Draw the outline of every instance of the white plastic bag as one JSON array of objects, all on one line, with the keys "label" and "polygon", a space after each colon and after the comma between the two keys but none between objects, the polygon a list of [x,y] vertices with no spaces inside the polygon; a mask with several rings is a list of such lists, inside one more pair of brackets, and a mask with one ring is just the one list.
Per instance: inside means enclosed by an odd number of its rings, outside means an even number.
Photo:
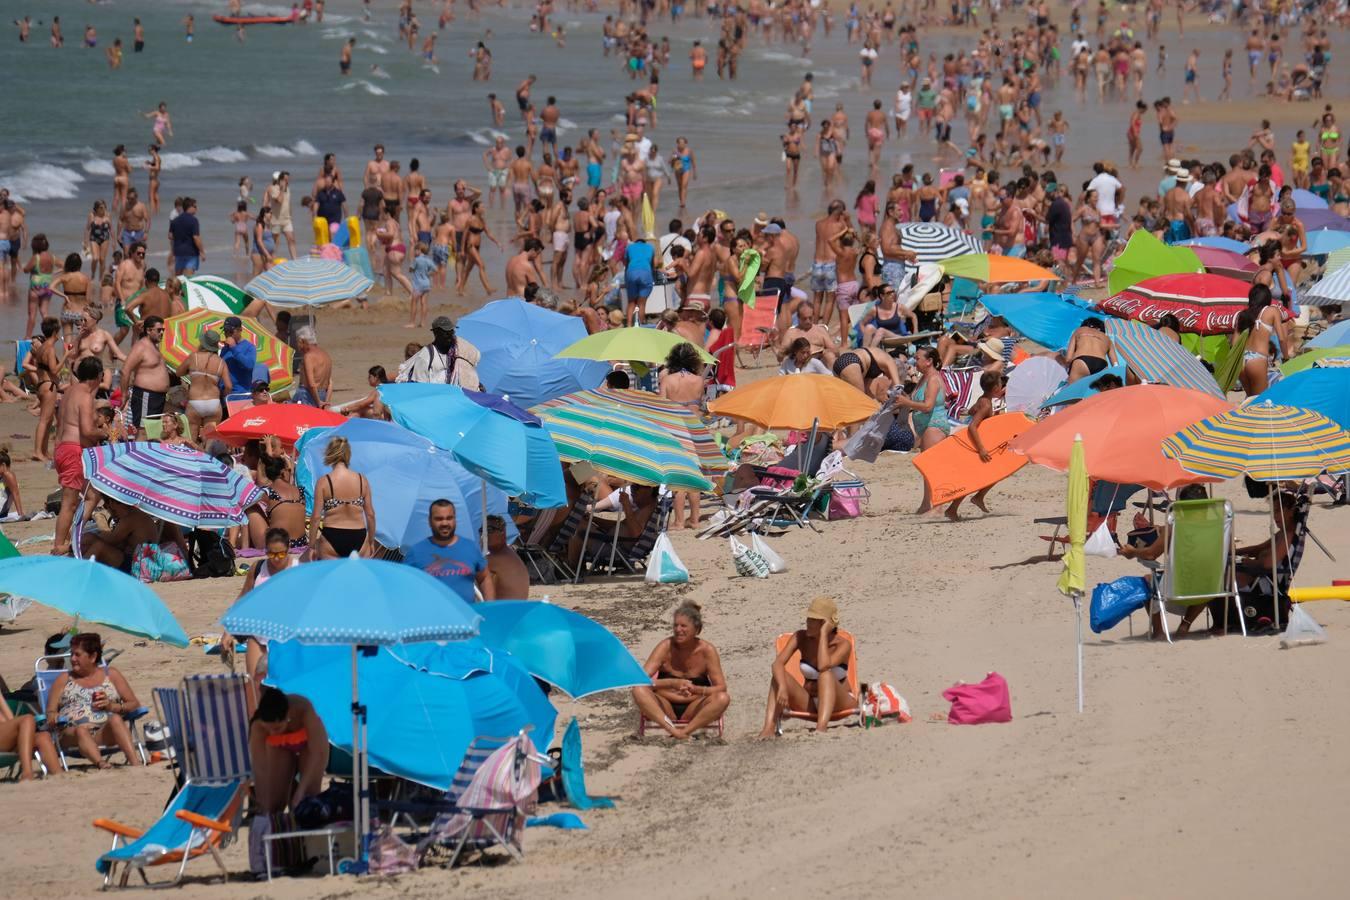
[{"label": "white plastic bag", "polygon": [[1087,539],[1084,545],[1084,552],[1089,555],[1107,558],[1115,557],[1118,552],[1106,520],[1103,520],[1099,526]]},{"label": "white plastic bag", "polygon": [[1280,642],[1281,648],[1287,649],[1299,646],[1308,646],[1325,643],[1328,638],[1326,633],[1322,626],[1318,623],[1303,609],[1303,605],[1297,603],[1292,605],[1287,628],[1283,633]]},{"label": "white plastic bag", "polygon": [[780,555],[770,547],[762,537],[755,533],[752,537],[750,549],[761,556],[767,564],[771,574],[780,574],[787,571],[786,563]]},{"label": "white plastic bag", "polygon": [[738,574],[746,577],[769,578],[769,566],[765,559],[757,552],[749,548],[735,537],[730,535],[729,542],[735,568]]},{"label": "white plastic bag", "polygon": [[667,533],[663,531],[658,537],[648,557],[645,581],[652,583],[685,583],[689,581],[689,572],[676,553]]}]

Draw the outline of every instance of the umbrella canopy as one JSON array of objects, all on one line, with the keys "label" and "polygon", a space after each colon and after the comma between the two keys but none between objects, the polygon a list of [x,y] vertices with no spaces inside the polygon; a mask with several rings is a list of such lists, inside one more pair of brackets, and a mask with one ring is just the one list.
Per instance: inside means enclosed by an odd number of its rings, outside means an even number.
[{"label": "umbrella canopy", "polygon": [[1307,351],[1283,363],[1280,367],[1281,372],[1286,376],[1292,375],[1311,368],[1325,361],[1350,359],[1350,343],[1340,345],[1319,347]]},{"label": "umbrella canopy", "polygon": [[98,446],[83,450],[84,475],[99,492],[143,511],[155,518],[189,528],[225,528],[246,522],[246,509],[264,497],[263,490],[217,460],[196,449],[182,445],[168,445],[157,442],[126,442]]},{"label": "umbrella canopy", "polygon": [[1188,353],[1178,344],[1159,332],[1136,321],[1111,318],[1106,321],[1107,334],[1112,340],[1116,352],[1143,382],[1189,388],[1218,396],[1224,396],[1214,378],[1194,356]]},{"label": "umbrella canopy", "polygon": [[1326,209],[1330,206],[1326,200],[1308,190],[1296,188],[1292,190],[1291,195],[1297,209]]},{"label": "umbrella canopy", "polygon": [[1350,430],[1350,370],[1343,368],[1313,368],[1279,380],[1253,399],[1253,403],[1269,402],[1276,405],[1294,406],[1323,415],[1344,429]]},{"label": "umbrella canopy", "polygon": [[601,385],[611,366],[599,361],[576,359],[554,359],[555,354],[587,336],[586,327],[579,317],[563,315],[517,298],[492,301],[458,321],[457,332],[479,350],[481,357],[477,365],[477,373],[484,389],[505,396],[518,406],[526,408],[561,395]]},{"label": "umbrella canopy", "polygon": [[1324,472],[1339,474],[1350,470],[1350,434],[1326,416],[1297,407],[1277,405],[1265,401],[1206,418],[1183,429],[1162,442],[1162,451],[1189,471],[1216,478],[1230,478],[1245,474],[1258,481],[1288,480],[1314,477]]},{"label": "umbrella canopy", "polygon": [[[370,483],[376,516],[376,539],[388,548],[406,548],[430,536],[428,515],[431,502],[442,497],[454,503],[457,515],[456,534],[474,544],[483,523],[484,489],[482,480],[460,465],[450,452],[438,449],[430,440],[393,423],[353,418],[333,429],[311,429],[298,442],[296,482],[306,490],[306,506],[312,508],[315,486],[329,468],[323,461],[324,450],[332,436],[343,436],[349,441],[352,453],[351,468],[365,476]],[[507,498],[498,488],[486,487],[487,512],[507,517],[508,539],[513,539],[514,525],[507,513]]]},{"label": "umbrella canopy", "polygon": [[273,305],[285,307],[301,307],[318,306],[350,299],[364,295],[372,289],[374,283],[358,270],[342,262],[314,257],[303,257],[278,264],[252,279],[244,288],[248,293]]},{"label": "umbrella canopy", "polygon": [[913,222],[900,224],[898,230],[903,248],[916,253],[918,263],[938,263],[961,255],[982,253],[984,249],[978,239],[958,229],[932,223]]},{"label": "umbrella canopy", "polygon": [[51,556],[18,556],[0,560],[0,592],[27,598],[84,621],[95,622],[134,636],[160,641],[180,648],[188,646],[188,637],[164,603],[152,590],[137,579],[109,566],[93,561]]},{"label": "umbrella canopy", "polygon": [[1204,268],[1195,251],[1188,247],[1167,245],[1146,230],[1138,230],[1131,236],[1125,249],[1115,260],[1108,277],[1108,289],[1112,294],[1116,294],[1147,279],[1164,275],[1182,273],[1200,273]]},{"label": "umbrella canopy", "polygon": [[[471,742],[478,736],[509,736],[529,727],[532,739],[547,747],[553,733],[557,713],[527,671],[506,652],[489,652],[479,641],[473,639],[445,645],[424,643],[380,648],[374,655],[361,657],[358,666],[362,694],[369,697],[366,742],[370,761],[378,770],[440,790],[448,790]],[[352,745],[350,654],[344,648],[303,645],[287,642],[270,644],[267,681],[285,691],[301,694],[312,702],[333,745],[350,752]]]},{"label": "umbrella canopy", "polygon": [[1234,239],[1221,236],[1211,236],[1195,238],[1182,242],[1176,246],[1196,248],[1197,247],[1210,247],[1228,250],[1239,254],[1243,254],[1252,249],[1250,245]]},{"label": "umbrella canopy", "polygon": [[[637,361],[651,363],[663,363],[673,348],[688,341],[675,333],[644,327],[627,327],[608,330],[584,337],[555,354],[555,359],[588,359],[602,361]],[[712,363],[716,360],[702,348],[694,346],[704,363]]]},{"label": "umbrella canopy", "polygon": [[1206,417],[1230,410],[1231,404],[1210,394],[1164,385],[1132,385],[1093,396],[1039,422],[1013,440],[1009,449],[1055,471],[1067,471],[1077,436],[1081,436],[1088,476],[1121,484],[1137,484],[1157,490],[1166,490],[1202,479],[1182,469],[1178,463],[1159,454],[1162,441],[1184,427]]},{"label": "umbrella canopy", "polygon": [[1180,321],[1182,331],[1201,334],[1232,333],[1237,314],[1247,307],[1247,296],[1251,286],[1246,282],[1220,275],[1202,273],[1167,275],[1145,279],[1101,302],[1102,310],[1120,318],[1137,320],[1154,327],[1164,315],[1172,314]]},{"label": "umbrella canopy", "polygon": [[1006,407],[1008,411],[1025,412],[1033,416],[1038,413],[1043,403],[1065,382],[1068,372],[1051,357],[1031,357],[1015,367],[1007,380]]},{"label": "umbrella canopy", "polygon": [[[232,314],[200,309],[168,318],[165,322],[165,333],[160,346],[161,354],[171,367],[177,367],[194,352],[200,349],[202,333],[208,330],[223,332],[223,322]],[[256,363],[267,366],[271,388],[277,390],[292,383],[293,351],[287,344],[277,338],[254,318],[240,317],[242,335],[257,347]],[[247,389],[247,385],[236,385],[236,389]]]},{"label": "umbrella canopy", "polygon": [[1259,266],[1247,256],[1230,250],[1210,247],[1197,247],[1192,249],[1204,266],[1207,273],[1220,275],[1250,283],[1254,274],[1259,270]]},{"label": "umbrella canopy", "polygon": [[598,405],[616,407],[651,421],[674,437],[686,449],[698,458],[700,469],[707,475],[723,473],[730,467],[730,462],[707,423],[683,404],[668,400],[646,391],[626,390],[603,387],[592,391],[583,391],[546,401],[540,408]]},{"label": "umbrella canopy", "polygon": [[248,441],[274,435],[284,444],[292,446],[310,429],[340,426],[347,421],[347,417],[331,411],[294,403],[265,403],[246,408],[224,420],[215,429],[213,436],[225,441],[233,446],[240,446]]},{"label": "umbrella canopy", "polygon": [[575,699],[603,691],[651,684],[651,680],[639,662],[611,631],[584,615],[546,602],[528,601],[499,601],[481,605],[480,639],[490,648],[506,650],[533,675],[562,690]]},{"label": "umbrella canopy", "polygon": [[1323,230],[1350,231],[1350,219],[1340,215],[1329,209],[1297,209],[1295,215],[1303,224],[1306,231]]},{"label": "umbrella canopy", "polygon": [[1327,255],[1339,250],[1350,246],[1350,232],[1329,230],[1324,230],[1307,231],[1306,240],[1307,248],[1304,255],[1309,256]]},{"label": "umbrella canopy", "polygon": [[1312,306],[1334,306],[1350,301],[1350,266],[1344,266],[1323,277],[1317,282],[1304,289],[1301,299],[1303,303]]},{"label": "umbrella canopy", "polygon": [[[1327,257],[1323,274],[1324,276],[1340,270],[1350,264],[1350,245],[1330,252]],[[1326,232],[1317,232],[1320,234]]]},{"label": "umbrella canopy", "polygon": [[183,302],[187,310],[203,309],[228,315],[238,315],[247,307],[249,300],[244,291],[228,279],[212,275],[200,275],[180,279]]},{"label": "umbrella canopy", "polygon": [[752,422],[765,428],[807,430],[815,424],[821,429],[832,430],[866,420],[880,408],[877,402],[852,386],[832,376],[808,374],[774,376],[736,389],[711,402],[708,410],[717,415]]},{"label": "umbrella canopy", "polygon": [[1304,344],[1304,348],[1321,349],[1343,347],[1350,353],[1350,348],[1344,345],[1350,345],[1350,320],[1345,320],[1332,325],[1316,337]]},{"label": "umbrella canopy", "polygon": [[556,444],[560,457],[567,462],[586,461],[600,471],[637,484],[666,485],[672,489],[703,491],[712,489],[711,483],[700,471],[697,457],[680,445],[676,439],[652,421],[616,407],[594,406],[590,407],[563,407],[539,410],[540,417]]},{"label": "umbrella canopy", "polygon": [[1040,408],[1044,409],[1076,402],[1098,394],[1098,390],[1092,387],[1099,379],[1107,375],[1113,375],[1120,379],[1122,384],[1127,380],[1127,366],[1123,363],[1115,363],[1089,377],[1082,378],[1075,382],[1064,384],[1041,403]]},{"label": "umbrella canopy", "polygon": [[1068,294],[1038,292],[1024,293],[991,294],[982,296],[979,302],[992,314],[1003,318],[1022,335],[1042,346],[1052,350],[1060,350],[1066,347],[1075,331],[1085,319],[1093,316],[1095,312],[1075,303]]},{"label": "umbrella canopy", "polygon": [[958,276],[985,283],[1005,283],[1061,280],[1057,274],[1022,258],[979,253],[951,257],[942,263],[943,272],[950,276]]},{"label": "umbrella canopy", "polygon": [[549,508],[567,505],[561,462],[552,439],[537,417],[494,395],[465,390],[455,385],[406,383],[381,385],[379,391],[395,422],[451,453],[462,466],[512,496],[519,496],[538,508]]}]

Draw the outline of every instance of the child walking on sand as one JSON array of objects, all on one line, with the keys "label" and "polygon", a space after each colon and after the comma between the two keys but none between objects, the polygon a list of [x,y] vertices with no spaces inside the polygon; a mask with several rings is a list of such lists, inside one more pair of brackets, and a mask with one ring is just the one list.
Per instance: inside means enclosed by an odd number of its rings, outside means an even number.
[{"label": "child walking on sand", "polygon": [[411,328],[425,328],[428,310],[428,295],[432,286],[431,279],[437,268],[436,263],[430,255],[430,249],[426,242],[419,241],[415,248],[415,257],[410,271],[412,290],[412,296],[410,302],[410,322],[404,327]]}]

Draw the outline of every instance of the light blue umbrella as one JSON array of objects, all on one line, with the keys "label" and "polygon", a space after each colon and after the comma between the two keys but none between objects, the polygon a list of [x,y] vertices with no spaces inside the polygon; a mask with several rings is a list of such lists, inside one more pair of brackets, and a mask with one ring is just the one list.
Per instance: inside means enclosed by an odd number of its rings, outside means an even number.
[{"label": "light blue umbrella", "polygon": [[1079,305],[1064,294],[1037,292],[1033,293],[1004,293],[983,295],[979,301],[991,314],[1000,316],[1022,335],[1047,349],[1058,350],[1066,347],[1073,333],[1085,319],[1097,314]]},{"label": "light blue umbrella", "polygon": [[639,662],[615,635],[602,625],[579,613],[546,602],[530,601],[498,601],[481,605],[480,639],[491,648],[506,650],[533,674],[577,699],[602,691],[651,684],[651,680]]},{"label": "light blue umbrella", "polygon": [[542,427],[539,418],[494,395],[465,390],[455,385],[441,384],[402,383],[381,385],[378,391],[396,423],[432,441],[437,447],[451,452],[466,469],[510,495],[518,496],[535,507],[548,508],[566,505],[567,499],[558,452],[549,432]]},{"label": "light blue umbrella", "polygon": [[376,513],[376,539],[387,548],[406,548],[430,536],[428,516],[430,503],[439,498],[452,500],[457,510],[457,534],[474,544],[483,522],[485,497],[487,513],[501,515],[506,519],[508,540],[513,540],[517,530],[507,513],[507,497],[500,489],[485,484],[456,461],[451,453],[438,449],[431,441],[396,424],[374,420],[353,419],[335,428],[309,429],[297,444],[297,482],[306,488],[306,502],[311,511],[315,485],[330,468],[323,463],[324,450],[332,436],[345,436],[350,443],[352,454],[351,467],[369,480]]},{"label": "light blue umbrella", "polygon": [[1314,256],[1327,255],[1337,250],[1350,246],[1350,232],[1329,230],[1322,230],[1308,231],[1306,237],[1307,248],[1304,254],[1306,256]]},{"label": "light blue umbrella", "polygon": [[[528,727],[533,741],[546,748],[552,737],[557,712],[522,665],[505,652],[489,652],[477,639],[445,645],[423,643],[397,647],[381,647],[375,655],[362,658],[360,665],[362,687],[376,702],[369,703],[366,743],[370,763],[381,771],[441,790],[448,790],[470,744],[478,736],[509,737]],[[333,745],[344,750],[352,749],[351,697],[343,685],[348,656],[339,648],[304,646],[289,642],[270,645],[267,681],[285,691],[303,695],[313,703]]]},{"label": "light blue umbrella", "polygon": [[553,359],[554,355],[588,334],[581,318],[563,315],[516,298],[510,298],[491,302],[458,321],[458,333],[475,346],[482,356],[476,367],[483,389],[506,397],[518,407],[528,408],[550,399],[580,390],[597,388],[611,369],[608,363],[577,359]]},{"label": "light blue umbrella", "polygon": [[270,304],[285,307],[300,307],[317,306],[351,299],[366,294],[373,286],[372,280],[346,263],[314,257],[302,257],[279,264],[255,277],[244,287],[247,293]]},{"label": "light blue umbrella", "polygon": [[1350,319],[1332,325],[1305,345],[1305,349],[1317,349],[1335,347],[1350,344]]},{"label": "light blue umbrella", "polygon": [[0,560],[0,592],[32,600],[84,621],[95,622],[132,635],[159,641],[178,647],[188,647],[188,637],[167,607],[152,590],[137,579],[109,566],[94,561],[52,556],[19,556]]},{"label": "light blue umbrella", "polygon": [[1295,203],[1297,209],[1328,209],[1329,205],[1326,200],[1306,189],[1294,188],[1291,195]]},{"label": "light blue umbrella", "polygon": [[1123,363],[1118,363],[1109,366],[1097,373],[1061,387],[1041,404],[1041,410],[1085,399],[1099,393],[1092,386],[1097,380],[1109,374],[1117,376],[1124,385],[1127,375],[1127,366]]},{"label": "light blue umbrella", "polygon": [[1296,407],[1319,413],[1346,430],[1350,430],[1350,368],[1309,368],[1292,375],[1287,376],[1268,388],[1254,399],[1254,403],[1265,401],[1275,405]]},{"label": "light blue umbrella", "polygon": [[1195,238],[1182,242],[1178,246],[1198,246],[1224,249],[1243,254],[1252,249],[1250,245],[1241,242],[1234,239],[1221,236]]}]

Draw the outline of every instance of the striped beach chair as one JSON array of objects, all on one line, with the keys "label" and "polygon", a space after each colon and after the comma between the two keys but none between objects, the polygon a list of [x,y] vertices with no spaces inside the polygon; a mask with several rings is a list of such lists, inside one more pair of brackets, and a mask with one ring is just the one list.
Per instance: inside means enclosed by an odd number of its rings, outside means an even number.
[{"label": "striped beach chair", "polygon": [[437,816],[423,849],[435,844],[453,848],[448,865],[452,867],[465,850],[483,850],[499,845],[518,861],[524,859],[521,839],[527,816],[535,809],[540,781],[540,763],[548,760],[539,755],[528,735],[523,733],[511,738],[478,737],[468,748],[445,799],[454,809]]}]

